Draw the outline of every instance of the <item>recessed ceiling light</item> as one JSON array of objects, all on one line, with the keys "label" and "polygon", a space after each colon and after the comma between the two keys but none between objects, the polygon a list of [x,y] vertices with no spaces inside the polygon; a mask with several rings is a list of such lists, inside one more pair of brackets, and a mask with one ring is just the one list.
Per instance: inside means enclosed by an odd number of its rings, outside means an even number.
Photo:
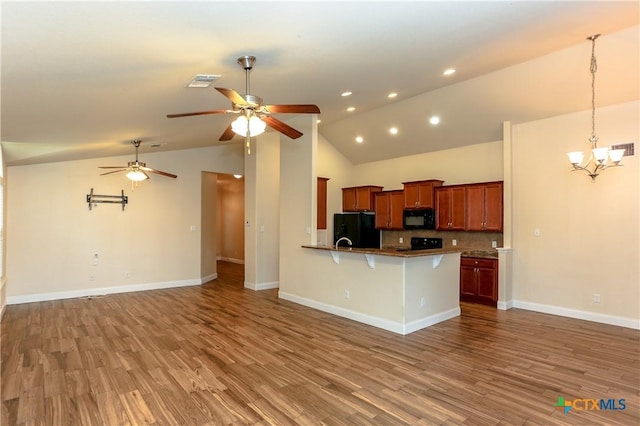
[{"label": "recessed ceiling light", "polygon": [[391,127],[389,130],[390,133],[394,135],[396,135],[398,133],[398,129],[395,127]]},{"label": "recessed ceiling light", "polygon": [[443,73],[443,75],[448,76],[453,75],[456,71],[456,69],[452,68],[447,68]]},{"label": "recessed ceiling light", "polygon": [[387,97],[390,98],[394,98],[398,96],[398,94],[396,92],[392,92],[388,94]]},{"label": "recessed ceiling light", "polygon": [[356,108],[354,107],[348,107],[347,110],[349,112],[351,112],[355,111]]},{"label": "recessed ceiling light", "polygon": [[350,91],[346,91],[341,94],[342,97],[346,97],[352,95],[352,92]]},{"label": "recessed ceiling light", "polygon": [[363,143],[364,140],[363,137],[359,136],[358,135],[355,139],[356,142],[359,143]]},{"label": "recessed ceiling light", "polygon": [[440,122],[440,117],[436,115],[430,117],[429,122],[433,125],[438,125]]}]

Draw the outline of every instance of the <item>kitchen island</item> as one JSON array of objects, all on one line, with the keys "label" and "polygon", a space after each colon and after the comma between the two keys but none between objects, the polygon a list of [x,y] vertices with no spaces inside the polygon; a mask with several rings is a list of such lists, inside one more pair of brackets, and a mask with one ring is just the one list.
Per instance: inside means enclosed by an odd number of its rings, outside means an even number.
[{"label": "kitchen island", "polygon": [[328,246],[304,245],[300,266],[305,272],[305,280],[280,289],[278,297],[404,335],[460,315],[459,299],[460,255],[462,250],[442,249],[400,251],[393,249],[383,249],[335,248]]}]

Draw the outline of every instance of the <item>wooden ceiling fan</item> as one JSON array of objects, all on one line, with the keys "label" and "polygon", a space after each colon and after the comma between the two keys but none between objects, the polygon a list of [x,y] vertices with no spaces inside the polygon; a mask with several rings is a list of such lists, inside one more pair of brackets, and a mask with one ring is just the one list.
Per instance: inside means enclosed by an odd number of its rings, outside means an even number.
[{"label": "wooden ceiling fan", "polygon": [[147,167],[145,163],[138,161],[138,149],[141,143],[141,140],[135,140],[131,142],[135,147],[135,162],[128,162],[127,166],[98,166],[102,169],[119,169],[103,173],[100,175],[106,175],[123,171],[127,172],[126,177],[135,182],[149,179],[147,172],[153,173],[172,178],[177,178],[177,175]]},{"label": "wooden ceiling fan", "polygon": [[188,113],[168,114],[167,118],[172,118],[203,115],[232,113],[240,115],[225,130],[220,137],[219,141],[229,141],[236,134],[247,138],[247,147],[249,147],[249,138],[262,133],[267,126],[293,139],[298,138],[304,134],[271,115],[277,113],[302,114],[319,114],[321,110],[315,105],[308,104],[296,105],[265,105],[260,97],[250,94],[250,72],[256,60],[255,56],[242,56],[236,61],[244,68],[246,76],[246,95],[241,95],[233,89],[216,87],[217,90],[232,102],[232,108]]}]

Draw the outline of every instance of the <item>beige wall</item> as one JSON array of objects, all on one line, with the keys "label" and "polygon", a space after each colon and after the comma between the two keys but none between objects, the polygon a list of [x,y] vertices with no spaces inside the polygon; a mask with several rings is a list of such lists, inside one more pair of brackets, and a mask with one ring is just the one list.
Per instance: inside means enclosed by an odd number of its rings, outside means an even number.
[{"label": "beige wall", "polygon": [[[516,306],[638,327],[640,316],[640,228],[639,210],[640,200],[638,156],[623,158],[624,167],[607,170],[593,183],[584,172],[571,172],[566,153],[577,150],[588,151],[591,126],[591,112],[586,111],[512,126],[514,180],[513,213],[513,287]],[[638,152],[640,117],[639,102],[634,102],[597,109],[597,133],[603,146],[634,141]],[[601,303],[593,302],[594,293],[601,294]],[[536,229],[540,230],[540,237],[533,235]]]},{"label": "beige wall", "polygon": [[403,188],[402,182],[429,179],[437,179],[444,180],[446,185],[477,182],[503,180],[502,140],[458,148],[404,157],[354,166],[353,171],[353,185],[378,185],[383,186],[385,190],[399,189]]},{"label": "beige wall", "polygon": [[[223,147],[141,154],[141,160],[155,168],[178,174],[175,180],[156,175],[133,190],[130,182],[121,174],[99,176],[98,165],[119,165],[132,160],[127,156],[13,167],[7,168],[7,295],[10,303],[51,298],[75,297],[86,294],[178,285],[199,284],[201,279],[201,170],[242,174],[243,168],[241,145],[230,145]],[[130,200],[124,212],[119,205],[100,204],[90,212],[84,199],[92,187],[96,194],[118,195],[123,188]],[[92,255],[98,252],[98,265],[92,265]]]},{"label": "beige wall", "polygon": [[216,255],[219,238],[218,237],[218,207],[217,174],[209,172],[202,172],[201,193],[201,232],[200,259],[201,277],[208,280],[217,278],[217,270]]},{"label": "beige wall", "polygon": [[220,259],[238,263],[244,263],[244,198],[245,196],[243,180],[234,180],[230,181],[226,179],[223,184],[219,181],[217,188],[218,200],[217,219],[217,228],[218,244],[216,257]]}]

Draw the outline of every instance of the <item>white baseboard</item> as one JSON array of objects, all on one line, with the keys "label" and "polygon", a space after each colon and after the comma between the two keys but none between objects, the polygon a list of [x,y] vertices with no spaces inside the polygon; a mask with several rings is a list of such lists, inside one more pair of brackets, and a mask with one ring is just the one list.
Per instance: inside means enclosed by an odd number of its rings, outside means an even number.
[{"label": "white baseboard", "polygon": [[434,315],[406,324],[377,317],[355,311],[305,298],[281,291],[277,294],[280,298],[325,312],[346,318],[395,333],[405,335],[429,326],[460,315],[460,308],[450,310]]},{"label": "white baseboard", "polygon": [[0,321],[1,321],[3,317],[6,310],[7,303],[6,298],[6,277],[3,276],[0,280]]},{"label": "white baseboard", "polygon": [[154,283],[98,288],[83,289],[67,291],[11,296],[7,297],[7,304],[10,305],[63,299],[80,298],[90,296],[100,296],[110,294],[133,292],[172,288],[198,285],[202,284],[200,279],[190,279],[192,280],[173,281]]},{"label": "white baseboard", "polygon": [[533,311],[561,316],[590,321],[612,325],[635,329],[640,329],[640,320],[631,318],[620,317],[597,313],[572,309],[550,305],[540,304],[516,300],[512,302],[513,307]]},{"label": "white baseboard", "polygon": [[413,321],[404,325],[404,330],[401,334],[405,335],[447,320],[460,316],[461,312],[460,306],[453,309],[439,313]]},{"label": "white baseboard", "polygon": [[497,309],[502,310],[508,310],[513,308],[513,300],[508,300],[510,301],[498,301],[497,304]]},{"label": "white baseboard", "polygon": [[213,273],[200,279],[200,284],[203,284],[213,280],[217,279],[218,276],[217,273]]},{"label": "white baseboard", "polygon": [[272,289],[279,288],[279,281],[270,282],[262,283],[253,283],[246,281],[244,283],[244,287],[251,290],[258,291]]}]

